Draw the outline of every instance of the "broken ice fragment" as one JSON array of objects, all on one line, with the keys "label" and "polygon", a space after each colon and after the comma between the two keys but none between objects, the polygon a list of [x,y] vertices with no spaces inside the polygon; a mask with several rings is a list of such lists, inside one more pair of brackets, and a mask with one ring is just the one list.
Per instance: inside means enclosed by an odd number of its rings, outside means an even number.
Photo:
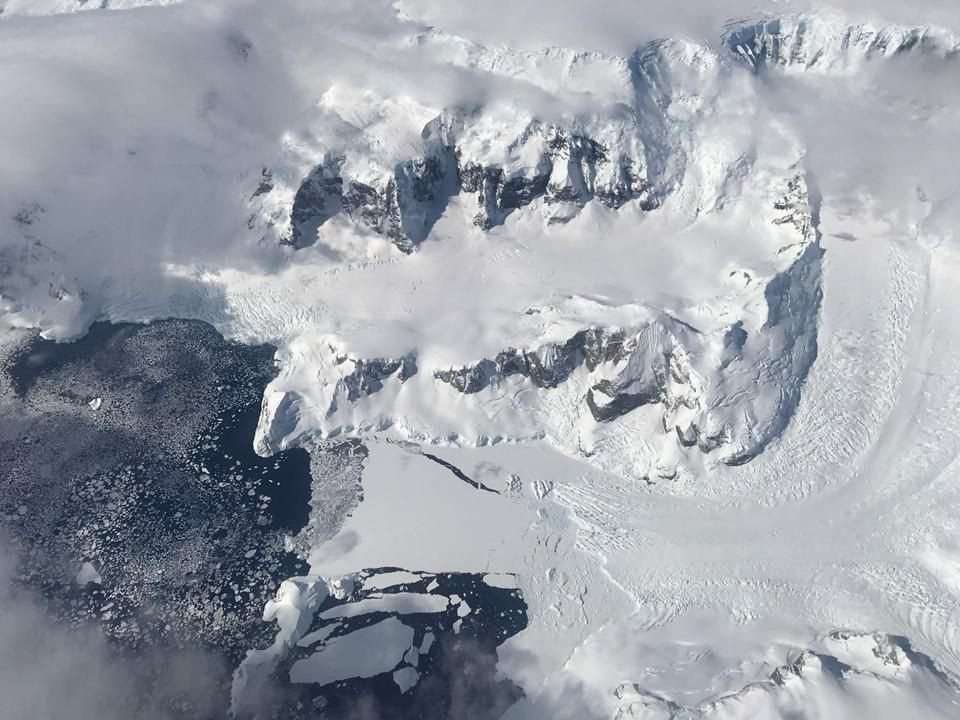
[{"label": "broken ice fragment", "polygon": [[82,588],[84,588],[91,584],[102,585],[102,579],[100,575],[90,562],[84,562],[81,566],[75,577],[76,584]]}]

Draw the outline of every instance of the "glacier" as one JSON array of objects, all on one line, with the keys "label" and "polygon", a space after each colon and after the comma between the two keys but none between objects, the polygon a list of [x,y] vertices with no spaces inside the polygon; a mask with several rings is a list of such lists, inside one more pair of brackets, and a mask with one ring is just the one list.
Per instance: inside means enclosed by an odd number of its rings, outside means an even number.
[{"label": "glacier", "polygon": [[[960,335],[955,324],[960,183],[949,149],[960,146],[960,21],[943,2],[901,6],[731,3],[709,32],[649,32],[627,48],[609,26],[626,11],[615,3],[571,43],[569,21],[545,17],[526,44],[470,15],[415,0],[393,3],[111,2],[95,13],[88,3],[0,1],[0,92],[15,108],[0,141],[0,301],[3,324],[66,342],[84,335],[94,321],[145,322],[171,317],[204,320],[231,339],[276,346],[277,375],[264,391],[253,448],[264,457],[292,448],[343,448],[362,474],[362,489],[315,480],[315,492],[349,515],[341,527],[327,524],[318,503],[295,543],[311,570],[282,584],[263,616],[278,626],[273,647],[252,650],[234,676],[235,711],[246,689],[282,666],[338,579],[382,567],[401,580],[454,571],[510,579],[528,606],[529,625],[500,645],[498,670],[524,691],[507,718],[952,717],[960,700],[960,554],[956,531]],[[331,654],[352,635],[317,640],[318,678],[384,675],[414,693],[424,675],[400,658],[415,644],[409,627],[377,664],[341,672]],[[376,599],[329,612],[349,617],[378,612]],[[310,663],[300,659],[294,682],[307,681]]]}]

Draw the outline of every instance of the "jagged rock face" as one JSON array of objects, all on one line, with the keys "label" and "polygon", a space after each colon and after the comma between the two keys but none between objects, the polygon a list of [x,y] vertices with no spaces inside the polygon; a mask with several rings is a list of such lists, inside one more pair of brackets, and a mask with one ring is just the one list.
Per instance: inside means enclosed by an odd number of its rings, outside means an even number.
[{"label": "jagged rock face", "polygon": [[[442,212],[446,200],[458,185],[456,161],[452,149],[442,146],[429,148],[433,154],[400,162],[390,174],[373,182],[343,176],[343,157],[325,161],[314,169],[297,190],[291,211],[290,233],[284,241],[298,249],[312,245],[321,226],[341,211],[354,222],[390,239],[402,251],[409,254],[424,239]],[[429,126],[423,131],[426,137]]]},{"label": "jagged rock face", "polygon": [[815,208],[811,208],[809,197],[810,192],[805,178],[801,175],[796,175],[788,180],[787,189],[783,196],[774,203],[774,209],[784,214],[772,220],[776,225],[791,224],[799,234],[801,242],[807,243],[815,240],[816,231]]},{"label": "jagged rock face", "polygon": [[[317,229],[340,211],[355,223],[391,240],[402,252],[411,253],[427,237],[453,195],[470,194],[477,207],[472,223],[485,231],[504,223],[512,212],[541,200],[546,223],[566,223],[593,199],[614,210],[634,201],[642,211],[654,211],[682,184],[696,153],[685,134],[685,118],[709,111],[717,89],[714,79],[744,60],[754,72],[770,66],[845,73],[871,58],[917,53],[960,58],[960,43],[954,37],[925,28],[849,25],[829,19],[799,17],[766,21],[735,28],[725,34],[723,52],[691,43],[664,41],[649,43],[625,58],[580,58],[584,62],[604,63],[621,73],[623,100],[547,122],[519,107],[507,112],[485,108],[443,110],[422,128],[420,148],[405,144],[402,158],[359,158],[352,173],[343,163],[323,161],[301,183],[290,211],[290,229],[283,241],[299,248],[314,243]],[[516,62],[521,77],[527,60],[503,49],[472,48],[473,62],[487,70]],[[341,156],[365,150],[328,148]],[[710,195],[712,187],[692,188]]]},{"label": "jagged rock face", "polygon": [[[323,389],[321,396],[324,417],[330,419],[342,411],[349,413],[361,401],[384,391],[388,385],[395,391],[418,374],[417,355],[412,352],[397,358],[357,358],[341,353],[335,346],[329,346],[324,349],[329,365],[329,375],[319,379]],[[265,393],[261,410],[261,419],[254,442],[256,451],[262,455],[268,455],[302,441],[299,435],[304,398],[297,392],[288,391],[280,393]],[[296,443],[291,443],[291,439],[296,439]]]},{"label": "jagged rock face", "polygon": [[[777,168],[779,175],[765,179],[756,210],[769,225],[769,252],[781,270],[763,279],[741,269],[727,286],[748,294],[751,310],[742,317],[695,326],[697,314],[678,316],[647,305],[614,307],[575,296],[528,307],[524,329],[515,336],[529,339],[458,366],[438,364],[438,353],[371,358],[351,353],[349,343],[332,335],[324,347],[315,386],[310,391],[311,431],[299,418],[301,403],[293,391],[279,408],[291,417],[279,418],[265,410],[263,424],[279,430],[262,433],[271,443],[294,442],[305,432],[325,438],[392,430],[409,439],[482,445],[503,440],[545,439],[600,466],[650,481],[673,478],[698,464],[745,464],[783,433],[796,408],[806,376],[817,354],[817,320],[822,294],[820,283],[822,252],[819,246],[819,199],[800,164]],[[577,204],[583,190],[595,192],[605,152],[581,136],[562,135],[553,129],[551,134],[532,133],[529,138],[569,162],[575,157],[584,184],[564,186],[547,181],[542,198]],[[464,128],[447,119],[434,124],[423,136],[436,148],[450,148],[449,139]],[[471,189],[496,182],[495,202],[503,203],[502,176],[481,167],[465,180]],[[556,321],[568,323],[569,334],[556,340]]]},{"label": "jagged rock face", "polygon": [[593,328],[579,331],[565,342],[545,344],[533,350],[524,351],[511,348],[498,354],[494,359],[485,359],[471,366],[436,371],[433,376],[465,394],[475,394],[515,376],[526,378],[538,389],[553,390],[569,380],[574,373],[582,369],[589,375],[590,383],[586,393],[581,399],[597,424],[613,421],[642,406],[661,402],[669,413],[680,405],[691,406],[697,402],[690,397],[689,389],[701,383],[687,362],[686,353],[677,340],[677,334],[689,335],[690,340],[696,341],[697,331],[668,316],[637,329]]},{"label": "jagged rock face", "polygon": [[355,359],[344,356],[337,358],[337,365],[353,364],[353,371],[343,375],[337,382],[327,412],[328,418],[335,414],[339,406],[338,399],[351,403],[374,394],[383,389],[385,381],[394,377],[401,385],[417,373],[417,358],[413,352],[397,359],[376,358],[372,359]]},{"label": "jagged rock face", "polygon": [[525,140],[538,159],[532,167],[507,167],[478,160],[456,144],[456,132],[465,132],[468,121],[445,113],[423,128],[424,156],[403,161],[377,183],[344,177],[340,161],[326,161],[314,169],[298,188],[291,212],[291,230],[285,242],[299,248],[311,245],[320,227],[341,210],[353,221],[391,240],[402,252],[411,253],[427,236],[451,196],[462,193],[475,194],[477,207],[474,224],[485,231],[503,223],[509,214],[542,198],[550,206],[548,222],[560,222],[570,219],[593,198],[615,210],[631,200],[640,200],[642,209],[651,210],[659,204],[646,177],[644,157],[605,146],[593,138],[560,127],[532,124],[525,133]]},{"label": "jagged rock face", "polygon": [[954,39],[924,27],[893,26],[880,28],[862,24],[838,26],[818,18],[787,18],[758,23],[734,30],[726,36],[728,46],[758,70],[766,66],[797,67],[826,70],[845,69],[862,60],[913,52],[926,53],[947,57],[960,55],[960,47]]},{"label": "jagged rock face", "polygon": [[510,376],[519,375],[531,380],[535,387],[548,389],[555,388],[569,377],[572,372],[582,365],[586,365],[591,372],[603,362],[623,360],[625,332],[621,330],[602,328],[591,328],[577,333],[564,343],[544,345],[532,351],[524,351],[511,348],[498,354],[495,359],[485,359],[474,365],[456,369],[435,371],[436,378],[451,385],[461,392],[467,394],[474,394]]},{"label": "jagged rock face", "polygon": [[298,189],[291,212],[291,230],[288,242],[297,249],[313,244],[318,228],[339,212],[343,212],[354,221],[390,239],[404,252],[411,252],[415,246],[415,239],[423,239],[426,221],[421,206],[435,199],[433,185],[443,177],[439,162],[435,158],[405,162],[381,188],[356,180],[344,181],[336,164],[324,164],[315,169]]},{"label": "jagged rock face", "polygon": [[[931,696],[943,691],[950,707],[955,705],[956,682],[937,668],[930,657],[916,651],[905,638],[880,634],[853,633],[838,631],[814,640],[806,647],[786,647],[786,661],[773,668],[767,677],[746,681],[723,692],[710,694],[707,700],[689,705],[665,697],[650,680],[658,675],[649,672],[641,682],[621,681],[611,693],[620,703],[613,717],[617,720],[707,720],[716,718],[791,717],[809,717],[805,708],[826,706],[837,697],[837,687],[855,686],[867,697],[871,683],[884,690],[878,697],[889,703],[891,690],[914,687]],[[785,701],[803,697],[820,698],[821,702],[797,703],[798,712],[784,711]],[[839,704],[834,711],[826,714],[832,717],[854,717]],[[905,717],[894,710],[892,714],[880,713],[884,717]],[[875,709],[864,716],[878,717]],[[828,690],[823,696],[817,692],[822,687]]]},{"label": "jagged rock face", "polygon": [[[651,43],[624,58],[585,56],[582,64],[596,63],[619,82],[616,101],[559,113],[548,121],[523,106],[511,107],[447,108],[422,125],[417,139],[411,126],[397,148],[361,127],[352,128],[349,142],[333,134],[320,148],[326,158],[312,168],[296,191],[285,241],[299,248],[314,243],[317,229],[340,211],[355,224],[388,238],[403,252],[410,253],[426,238],[454,195],[470,195],[477,208],[472,223],[485,231],[504,223],[511,213],[540,201],[546,223],[568,222],[593,200],[614,211],[633,201],[643,211],[655,210],[680,186],[688,161],[687,122],[714,102],[714,79],[721,61],[713,51],[690,43],[664,41]],[[506,50],[476,49],[478,65],[528,61]],[[322,111],[337,114],[337,121],[347,125],[334,94]],[[341,110],[349,116],[349,99]],[[485,57],[505,52],[506,58]]]},{"label": "jagged rock face", "polygon": [[270,192],[274,188],[272,172],[269,168],[264,167],[261,171],[260,180],[257,187],[253,193],[251,199],[255,198]]},{"label": "jagged rock face", "polygon": [[[326,148],[345,142],[346,151],[325,154],[295,195],[291,234],[299,248],[318,238],[317,229],[339,213],[330,241],[341,242],[342,220],[389,239],[401,252],[414,252],[456,196],[446,223],[462,217],[487,231],[524,208],[523,229],[539,213],[546,226],[571,220],[593,201],[606,208],[651,211],[661,207],[687,222],[724,227],[748,208],[769,227],[769,265],[733,267],[717,291],[732,293],[746,312],[712,319],[683,306],[667,311],[640,303],[615,308],[583,298],[543,301],[549,313],[572,329],[558,341],[547,320],[517,320],[516,344],[466,352],[457,337],[444,338],[443,350],[466,365],[435,364],[444,353],[423,352],[420,357],[367,359],[350,353],[350,338],[330,338],[340,350],[324,351],[318,387],[311,391],[310,420],[320,438],[394,429],[401,435],[423,441],[475,444],[541,438],[613,470],[639,478],[670,478],[697,465],[746,463],[783,432],[799,400],[800,390],[817,352],[816,329],[820,298],[819,199],[804,170],[802,146],[786,128],[774,127],[763,155],[755,144],[722,135],[734,117],[723,88],[740,80],[745,102],[752,102],[754,80],[735,57],[691,42],[663,40],[612,62],[619,86],[617,101],[545,121],[516,107],[500,105],[443,111],[333,93],[321,106],[345,123],[345,140],[331,132]],[[368,113],[402,139],[388,142],[338,111],[369,101]],[[629,218],[607,216],[604,221],[622,228]],[[297,420],[291,437],[308,430]],[[540,298],[525,301],[527,307],[539,307]],[[417,111],[415,124],[405,113]]]},{"label": "jagged rock face", "polygon": [[343,208],[343,181],[339,173],[339,163],[334,160],[318,167],[306,178],[297,191],[291,211],[290,235],[283,241],[295,248],[307,247],[313,243],[317,230],[321,226]]},{"label": "jagged rock face", "polygon": [[516,176],[508,177],[502,168],[494,166],[483,167],[474,163],[466,163],[461,174],[461,190],[477,193],[479,210],[474,219],[474,224],[486,230],[502,223],[511,211],[524,207],[545,194],[550,177],[545,163],[537,167],[536,172],[532,177]]},{"label": "jagged rock face", "polygon": [[[569,134],[560,128],[553,128],[548,141],[551,164],[551,172],[545,192],[545,199],[548,204],[572,204],[572,214],[594,199],[615,210],[632,200],[639,200],[642,210],[653,210],[659,203],[651,194],[652,186],[645,177],[645,159],[640,155],[633,157],[621,150],[616,152],[590,137],[579,134]],[[564,221],[572,215],[556,209],[548,218],[550,222]]]},{"label": "jagged rock face", "polygon": [[352,221],[390,239],[403,252],[412,252],[428,235],[453,195],[472,195],[477,208],[472,223],[485,231],[502,224],[512,212],[542,200],[544,217],[547,223],[567,222],[593,199],[613,210],[635,201],[646,212],[658,208],[681,180],[687,158],[678,138],[685,121],[672,112],[672,102],[689,105],[691,90],[664,68],[680,63],[686,76],[709,75],[710,64],[681,43],[652,43],[622,62],[624,91],[631,99],[547,122],[521,109],[446,109],[427,122],[420,133],[419,152],[407,153],[413,142],[405,144],[400,160],[366,156],[368,149],[337,150],[342,162],[323,161],[309,173],[297,192],[291,213],[291,228],[287,241],[299,248],[312,243],[317,229],[340,210]]},{"label": "jagged rock face", "polygon": [[[800,399],[800,392],[817,354],[817,318],[822,296],[820,277],[823,252],[817,243],[817,232],[804,178],[798,175],[788,181],[784,199],[777,202],[777,210],[786,213],[773,223],[790,223],[797,231],[796,259],[788,269],[772,278],[765,290],[767,317],[763,325],[750,333],[739,320],[728,327],[719,340],[716,364],[704,364],[704,346],[709,342],[696,329],[666,315],[638,329],[594,328],[578,332],[565,342],[545,344],[530,350],[509,349],[472,365],[435,371],[433,377],[466,395],[477,394],[517,376],[528,380],[536,389],[552,391],[562,387],[577,373],[577,387],[586,387],[579,398],[596,424],[610,424],[645,406],[660,406],[664,430],[674,435],[680,448],[696,448],[703,454],[717,453],[720,462],[739,466],[756,456],[785,429]],[[758,388],[767,388],[768,398],[758,394]]]},{"label": "jagged rock face", "polygon": [[[428,235],[453,195],[470,195],[477,208],[472,223],[485,231],[504,223],[511,213],[540,201],[546,223],[568,222],[593,200],[614,211],[633,201],[641,211],[654,211],[680,186],[688,161],[687,122],[714,102],[714,79],[721,62],[713,51],[690,43],[664,41],[648,44],[626,58],[586,57],[582,63],[599,63],[621,83],[618,100],[562,113],[548,121],[522,107],[447,108],[425,123],[416,140],[412,132],[399,150],[382,151],[379,137],[365,138],[354,145],[334,137],[323,150],[347,162],[323,161],[304,178],[294,200],[287,242],[299,248],[313,243],[318,228],[339,211],[359,225],[390,239],[402,252],[412,252]],[[487,58],[476,61],[482,65],[497,61]]]}]

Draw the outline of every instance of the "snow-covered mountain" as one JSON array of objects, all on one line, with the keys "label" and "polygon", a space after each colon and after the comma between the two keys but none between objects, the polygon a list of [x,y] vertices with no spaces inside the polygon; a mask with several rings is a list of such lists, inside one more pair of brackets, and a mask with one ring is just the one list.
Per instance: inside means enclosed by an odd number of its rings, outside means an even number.
[{"label": "snow-covered mountain", "polygon": [[[280,179],[302,176],[289,168],[307,153],[301,143],[289,149],[278,170],[266,167],[252,203],[261,210],[250,222],[268,241],[300,248],[329,245],[347,227],[377,234],[408,255],[441,234],[492,234],[508,246],[533,235],[548,244],[563,224],[568,234],[595,233],[598,221],[623,234],[635,218],[691,235],[741,222],[753,244],[741,267],[699,268],[724,284],[716,296],[692,301],[731,305],[720,319],[685,305],[656,306],[617,272],[572,278],[574,291],[565,298],[553,298],[554,288],[532,277],[470,306],[437,307],[427,322],[443,321],[445,338],[423,337],[400,357],[364,357],[352,349],[349,333],[326,338],[319,383],[266,399],[260,446],[264,452],[301,441],[307,435],[393,429],[408,440],[478,444],[544,437],[566,451],[637,478],[675,477],[686,455],[741,464],[757,453],[785,428],[816,350],[816,317],[820,298],[817,199],[809,190],[801,143],[776,123],[759,135],[729,132],[745,103],[763,107],[753,88],[742,87],[737,56],[684,41],[653,42],[627,57],[552,49],[537,53],[485,48],[432,31],[406,41],[471,70],[524,82],[549,93],[559,114],[547,123],[532,109],[510,107],[498,100],[469,110],[445,109],[429,120],[427,109],[333,87],[322,98],[313,154],[320,162],[292,185]],[[486,306],[512,306],[513,318],[477,349],[458,331],[469,315],[486,315]],[[644,237],[612,249],[600,237],[588,253],[597,264],[651,261]],[[613,275],[628,303],[595,294]],[[437,342],[456,362],[437,360]],[[576,95],[600,95],[593,104]]]},{"label": "snow-covered mountain", "polygon": [[755,68],[773,65],[792,71],[817,72],[831,74],[853,74],[862,69],[867,62],[893,58],[899,55],[910,54],[933,57],[943,61],[955,61],[960,51],[960,41],[952,32],[936,27],[892,25],[876,25],[868,23],[851,24],[845,16],[825,14],[782,18],[740,26],[731,26],[725,39],[729,47]]},{"label": "snow-covered mountain", "polygon": [[[280,667],[340,578],[386,566],[423,580],[441,571],[514,576],[529,610],[530,626],[500,647],[500,669],[528,695],[507,717],[811,717],[873,712],[886,697],[902,716],[949,717],[960,667],[960,600],[952,503],[956,501],[957,332],[948,318],[955,296],[960,183],[949,149],[960,143],[960,41],[953,28],[891,22],[802,5],[717,24],[710,36],[693,33],[575,46],[497,41],[419,3],[186,2],[120,12],[74,13],[92,4],[6,1],[0,20],[0,94],[13,106],[0,145],[0,305],[5,321],[63,341],[82,335],[94,320],[145,321],[172,316],[206,320],[230,338],[276,344],[278,373],[264,393],[254,448],[264,456],[297,446],[317,451],[341,440],[364,443],[363,498],[338,532],[305,550],[311,574],[286,583],[264,616],[280,629],[274,646],[253,651],[234,678],[236,704],[248,679]],[[662,680],[685,674],[686,621],[709,610],[689,687]],[[416,645],[410,632],[383,621],[402,642],[402,658]],[[752,622],[764,625],[754,643],[734,640]]]}]

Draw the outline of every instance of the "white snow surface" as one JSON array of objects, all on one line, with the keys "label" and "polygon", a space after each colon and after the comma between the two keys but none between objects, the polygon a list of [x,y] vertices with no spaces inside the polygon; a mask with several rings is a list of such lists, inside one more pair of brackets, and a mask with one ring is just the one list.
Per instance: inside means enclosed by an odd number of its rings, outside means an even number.
[{"label": "white snow surface", "polygon": [[405,693],[415,686],[419,680],[419,673],[415,668],[407,666],[394,671],[393,678],[400,689],[401,693]]},{"label": "white snow surface", "polygon": [[364,589],[377,590],[383,590],[400,585],[419,582],[423,576],[407,571],[399,570],[380,573],[367,577],[363,579],[363,585]]},{"label": "white snow surface", "polygon": [[517,582],[515,577],[511,575],[500,573],[487,573],[483,579],[485,584],[491,587],[503,589],[517,589]]},{"label": "white snow surface", "polygon": [[323,685],[352,678],[366,678],[390,671],[399,664],[414,640],[414,630],[396,618],[388,618],[377,623],[331,639],[325,646],[308,657],[297,661],[290,670],[290,680],[295,683],[307,683]]},{"label": "white snow surface", "polygon": [[279,587],[274,598],[266,604],[263,615],[263,621],[277,623],[277,632],[273,643],[267,648],[250,650],[234,673],[231,691],[231,713],[240,713],[252,705],[278,664],[309,629],[316,609],[330,596],[339,597],[340,590],[345,586],[351,586],[351,578],[339,578],[329,582],[322,578],[297,577],[286,580]]},{"label": "white snow surface", "polygon": [[96,584],[98,585],[102,583],[102,578],[100,574],[90,562],[83,562],[75,577],[75,583],[81,587],[85,587],[90,584]]},{"label": "white snow surface", "polygon": [[[346,434],[368,441],[363,500],[336,536],[310,553],[311,576],[285,582],[263,616],[279,626],[273,647],[252,651],[234,676],[234,705],[302,638],[326,594],[349,597],[354,583],[323,580],[373,567],[459,571],[514,578],[528,606],[529,627],[501,646],[499,669],[528,695],[507,713],[510,718],[954,718],[960,665],[960,424],[960,329],[954,317],[960,280],[960,180],[951,148],[960,147],[960,59],[954,3],[842,3],[862,14],[821,9],[757,16],[626,48],[606,30],[634,4],[612,3],[607,16],[592,7],[581,32],[544,7],[543,24],[522,25],[534,46],[497,34],[465,4],[383,3],[190,3],[119,12],[23,17],[75,9],[72,4],[6,1],[0,25],[0,94],[9,108],[0,141],[0,296],[5,322],[69,340],[98,318],[141,321],[173,315],[208,320],[231,338],[277,343],[280,374],[267,390],[255,446],[262,452]],[[333,160],[346,185],[386,189],[398,170],[431,152],[427,128],[454,136],[463,158],[528,182],[549,166],[549,184],[592,192],[574,203],[535,198],[486,229],[475,226],[477,193],[454,193],[410,255],[357,214],[336,213],[298,250],[285,246],[296,191],[315,168]],[[547,362],[579,331],[623,332],[628,351],[593,367],[581,362],[551,388],[522,375],[494,373],[477,392],[463,393],[436,374],[476,366],[512,348]],[[294,681],[327,682],[394,671],[413,642],[413,630],[393,618],[332,640],[294,667]],[[617,179],[606,166],[593,177],[551,156],[547,140],[556,129],[592,137],[617,157],[635,158],[647,193],[613,208],[597,199]],[[658,398],[611,419],[597,419],[583,398],[607,382],[628,396],[655,384]],[[369,361],[415,358],[417,372],[402,380],[398,371],[370,384]],[[476,479],[501,478],[491,494],[464,482],[411,442]],[[519,1],[503,11],[521,17],[536,5]],[[262,167],[270,169],[270,188],[259,191]],[[748,14],[733,2],[728,17]]]},{"label": "white snow surface", "polygon": [[368,614],[374,612],[387,612],[399,614],[436,613],[445,611],[449,605],[449,599],[445,596],[403,592],[398,592],[375,596],[368,596],[360,600],[335,606],[322,612],[319,617],[323,619],[342,618]]}]

